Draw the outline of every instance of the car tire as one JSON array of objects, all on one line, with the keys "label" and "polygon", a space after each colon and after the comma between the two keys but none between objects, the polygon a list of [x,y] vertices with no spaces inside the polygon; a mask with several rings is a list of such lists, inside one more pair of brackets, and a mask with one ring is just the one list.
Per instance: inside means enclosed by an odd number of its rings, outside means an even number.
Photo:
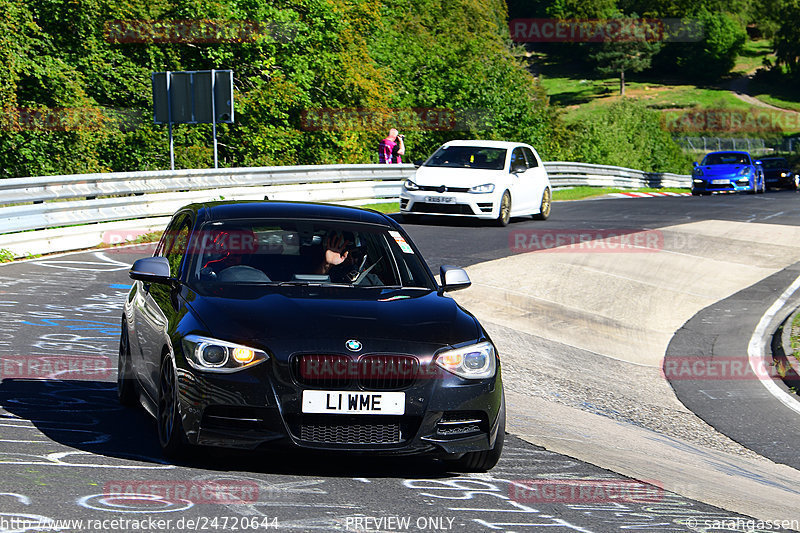
[{"label": "car tire", "polygon": [[692,190],[691,193],[692,196],[701,196],[702,193],[698,191]]},{"label": "car tire", "polygon": [[159,382],[157,412],[157,422],[159,442],[164,456],[171,459],[181,457],[188,449],[188,443],[179,414],[177,384],[177,373],[171,357],[167,353],[163,358],[159,374]]},{"label": "car tire", "polygon": [[543,191],[540,207],[539,213],[533,215],[533,218],[539,220],[545,220],[549,217],[551,212],[552,196],[551,189],[548,187]]},{"label": "car tire", "polygon": [[451,460],[453,470],[460,472],[485,472],[492,469],[498,462],[502,453],[505,435],[505,409],[503,408],[501,412],[502,419],[501,419],[494,445],[491,449],[477,452],[469,452],[462,455],[457,459]]},{"label": "car tire", "polygon": [[510,221],[511,203],[511,197],[510,192],[506,190],[503,194],[500,202],[498,216],[496,220],[497,225],[504,227],[508,225]]},{"label": "car tire", "polygon": [[138,398],[138,394],[131,364],[130,348],[128,334],[127,324],[123,321],[121,329],[118,362],[118,371],[117,388],[118,400],[120,404],[126,407],[135,407],[139,405]]},{"label": "car tire", "polygon": [[765,178],[762,177],[761,182],[761,186],[759,190],[758,191],[759,194],[764,194],[766,191],[766,185]]}]

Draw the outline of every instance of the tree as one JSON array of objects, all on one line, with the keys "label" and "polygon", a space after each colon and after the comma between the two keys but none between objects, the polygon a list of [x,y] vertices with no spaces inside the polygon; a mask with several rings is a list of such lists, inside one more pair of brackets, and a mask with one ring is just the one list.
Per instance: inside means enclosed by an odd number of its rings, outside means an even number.
[{"label": "tree", "polygon": [[794,75],[800,74],[800,0],[788,0],[780,6],[779,13],[779,26],[773,38],[773,46],[776,56],[776,65],[785,65],[790,73]]},{"label": "tree", "polygon": [[610,19],[606,25],[607,30],[604,41],[600,46],[600,50],[590,55],[591,59],[596,62],[598,71],[606,75],[617,74],[620,78],[620,94],[624,96],[625,92],[625,72],[639,72],[650,67],[653,57],[660,49],[660,35],[657,27],[646,20],[636,18],[635,14],[629,18],[619,15]]}]

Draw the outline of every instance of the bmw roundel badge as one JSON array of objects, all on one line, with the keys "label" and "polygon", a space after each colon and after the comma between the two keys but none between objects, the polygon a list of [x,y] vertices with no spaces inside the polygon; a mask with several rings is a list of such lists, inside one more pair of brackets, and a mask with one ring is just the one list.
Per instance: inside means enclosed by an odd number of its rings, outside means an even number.
[{"label": "bmw roundel badge", "polygon": [[346,346],[348,350],[355,352],[359,352],[362,348],[362,344],[359,340],[351,339],[346,342]]}]

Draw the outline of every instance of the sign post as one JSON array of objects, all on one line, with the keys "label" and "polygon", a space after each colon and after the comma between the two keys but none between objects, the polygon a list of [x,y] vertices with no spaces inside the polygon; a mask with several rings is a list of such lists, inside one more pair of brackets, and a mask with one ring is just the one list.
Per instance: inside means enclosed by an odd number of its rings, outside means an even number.
[{"label": "sign post", "polygon": [[233,70],[208,70],[203,71],[158,72],[152,74],[153,102],[154,124],[168,124],[171,169],[174,169],[174,149],[172,129],[173,124],[195,124],[208,123],[212,124],[214,155],[214,168],[218,167],[217,123],[234,123],[233,84]]}]

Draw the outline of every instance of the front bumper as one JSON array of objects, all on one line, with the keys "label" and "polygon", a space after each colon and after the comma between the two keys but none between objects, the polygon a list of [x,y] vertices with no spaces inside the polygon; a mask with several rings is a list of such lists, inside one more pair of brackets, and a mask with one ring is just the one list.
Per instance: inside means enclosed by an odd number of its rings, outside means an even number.
[{"label": "front bumper", "polygon": [[741,181],[743,176],[725,177],[716,176],[712,178],[693,177],[692,192],[696,193],[725,192],[749,192],[754,190],[754,182],[750,178],[744,177],[745,181]]},{"label": "front bumper", "polygon": [[789,174],[788,176],[770,175],[765,176],[765,180],[766,186],[772,188],[795,188],[796,183],[796,179],[794,174]]},{"label": "front bumper", "polygon": [[[450,454],[486,450],[493,447],[503,411],[503,391],[499,365],[494,378],[483,380],[465,380],[436,367],[429,377],[417,379],[403,390],[406,400],[404,415],[303,414],[301,407],[302,390],[321,388],[299,385],[289,363],[273,360],[233,374],[214,374],[195,370],[183,365],[179,369],[179,403],[184,430],[191,444],[246,449],[269,447],[286,447],[386,454]],[[364,391],[357,383],[346,387],[325,387],[321,389]],[[427,362],[420,357],[421,366]]]},{"label": "front bumper", "polygon": [[499,214],[499,201],[494,192],[481,194],[462,192],[445,191],[441,193],[437,191],[409,191],[404,189],[400,195],[400,209],[403,214],[429,214],[433,215],[466,216],[482,219],[496,219]]}]

